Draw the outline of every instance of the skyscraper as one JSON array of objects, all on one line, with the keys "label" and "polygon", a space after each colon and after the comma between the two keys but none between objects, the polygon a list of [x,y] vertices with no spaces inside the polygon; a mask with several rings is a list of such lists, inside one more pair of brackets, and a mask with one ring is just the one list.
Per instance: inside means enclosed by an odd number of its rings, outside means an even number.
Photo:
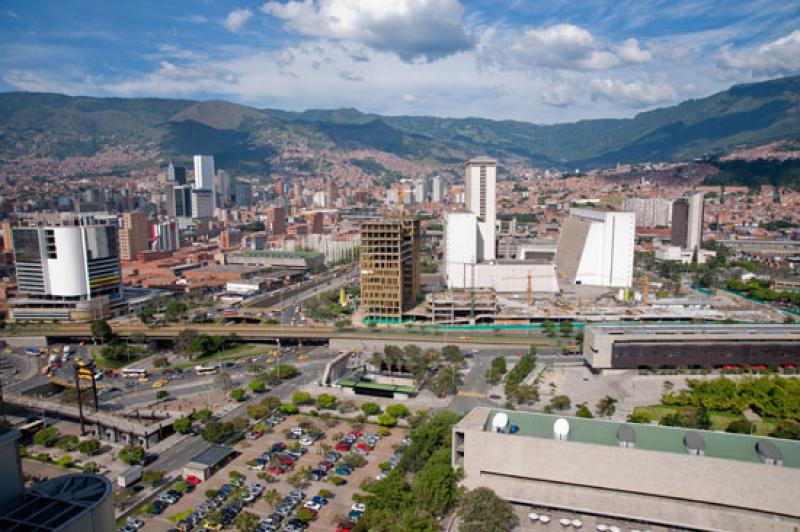
[{"label": "skyscraper", "polygon": [[216,201],[215,205],[222,207],[228,206],[232,204],[235,191],[235,181],[225,170],[218,170],[216,176],[215,187]]},{"label": "skyscraper", "polygon": [[702,241],[702,237],[704,209],[704,194],[701,192],[692,194],[687,193],[677,199],[673,202],[672,215],[671,241],[672,245],[679,246],[684,249],[693,251],[699,248]]},{"label": "skyscraper", "polygon": [[478,219],[478,237],[477,260],[482,261],[495,260],[495,254],[496,198],[495,194],[496,180],[496,169],[497,161],[489,158],[476,158],[467,162],[465,166],[465,208],[476,215]]},{"label": "skyscraper", "polygon": [[413,307],[420,292],[420,269],[419,265],[420,229],[419,219],[414,217],[399,217],[380,220],[367,221],[361,225],[361,304],[363,317],[380,322],[390,322],[395,323],[401,321],[405,313]]},{"label": "skyscraper", "polygon": [[212,218],[214,215],[214,194],[212,190],[202,189],[195,189],[191,191],[191,210],[193,218]]},{"label": "skyscraper", "polygon": [[167,170],[167,174],[166,179],[168,184],[186,185],[186,168],[182,166],[175,166],[171,160],[170,161]]},{"label": "skyscraper", "polygon": [[193,214],[192,207],[192,193],[193,189],[188,185],[174,186],[167,188],[167,202],[166,209],[169,216],[180,218],[192,218]]},{"label": "skyscraper", "polygon": [[216,208],[216,204],[214,194],[216,190],[215,183],[215,173],[214,160],[212,156],[204,155],[194,155],[194,171],[195,181],[194,188],[197,190],[206,190],[212,192],[212,212]]},{"label": "skyscraper", "polygon": [[436,175],[431,180],[431,192],[430,197],[432,203],[441,203],[443,200],[444,193],[443,186],[443,181],[441,176]]}]

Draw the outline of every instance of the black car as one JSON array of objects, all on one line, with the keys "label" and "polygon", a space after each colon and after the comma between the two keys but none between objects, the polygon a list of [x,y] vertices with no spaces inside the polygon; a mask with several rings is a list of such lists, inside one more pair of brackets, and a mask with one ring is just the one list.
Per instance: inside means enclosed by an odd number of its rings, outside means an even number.
[{"label": "black car", "polygon": [[287,522],[287,526],[290,526],[295,528],[299,528],[306,529],[309,525],[309,523],[305,521],[298,519],[294,518],[296,519],[292,519]]}]

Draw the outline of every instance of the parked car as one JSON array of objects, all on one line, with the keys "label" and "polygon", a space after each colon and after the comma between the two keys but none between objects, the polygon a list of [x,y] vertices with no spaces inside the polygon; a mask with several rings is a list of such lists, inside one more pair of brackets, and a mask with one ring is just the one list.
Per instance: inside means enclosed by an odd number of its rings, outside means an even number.
[{"label": "parked car", "polygon": [[245,439],[250,440],[256,440],[262,436],[262,433],[258,431],[247,431],[245,434]]},{"label": "parked car", "polygon": [[352,470],[349,468],[344,466],[340,466],[336,468],[335,472],[337,475],[348,476],[352,474]]},{"label": "parked car", "polygon": [[354,503],[351,507],[351,511],[362,513],[366,511],[366,508],[364,503]]},{"label": "parked car", "polygon": [[187,475],[185,478],[186,482],[187,482],[193,485],[197,485],[201,483],[201,479],[193,475]]}]

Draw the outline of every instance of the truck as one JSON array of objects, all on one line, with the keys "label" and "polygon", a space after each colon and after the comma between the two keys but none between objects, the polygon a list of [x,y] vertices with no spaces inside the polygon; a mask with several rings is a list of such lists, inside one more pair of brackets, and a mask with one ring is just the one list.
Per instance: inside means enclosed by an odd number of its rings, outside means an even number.
[{"label": "truck", "polygon": [[124,488],[132,485],[139,481],[142,477],[143,473],[143,466],[135,466],[126,470],[122,473],[117,476],[117,482],[118,486]]},{"label": "truck", "polygon": [[76,351],[75,347],[71,345],[64,345],[63,348],[62,356],[62,360],[63,362],[67,362],[72,354],[74,354]]}]

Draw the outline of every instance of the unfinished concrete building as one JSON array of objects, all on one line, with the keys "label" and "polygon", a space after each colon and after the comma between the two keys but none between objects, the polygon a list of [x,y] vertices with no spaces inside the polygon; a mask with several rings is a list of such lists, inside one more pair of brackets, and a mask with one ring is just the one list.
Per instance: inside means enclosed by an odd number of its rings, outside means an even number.
[{"label": "unfinished concrete building", "polygon": [[361,227],[361,309],[365,320],[380,323],[398,323],[402,321],[405,313],[415,306],[420,289],[419,247],[420,243],[420,223],[417,217],[398,217],[364,222]]}]

